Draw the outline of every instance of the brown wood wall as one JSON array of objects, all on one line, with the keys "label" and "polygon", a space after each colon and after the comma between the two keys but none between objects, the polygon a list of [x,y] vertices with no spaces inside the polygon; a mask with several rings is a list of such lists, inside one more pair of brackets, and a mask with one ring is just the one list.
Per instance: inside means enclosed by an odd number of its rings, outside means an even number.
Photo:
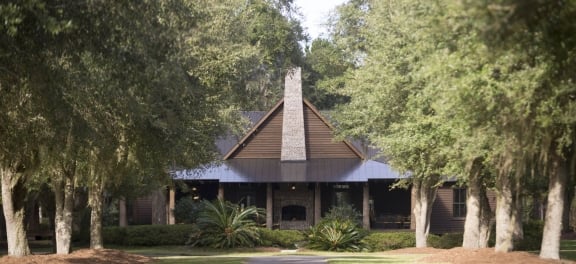
[{"label": "brown wood wall", "polygon": [[[439,234],[453,232],[464,232],[464,227],[465,217],[453,217],[453,187],[446,185],[438,189],[437,197],[433,205],[431,220],[430,232]],[[492,211],[495,211],[496,205],[495,193],[490,191],[487,193]]]},{"label": "brown wood wall", "polygon": [[132,220],[130,224],[141,225],[152,224],[152,200],[150,194],[149,196],[141,197],[134,200],[132,204]]},{"label": "brown wood wall", "polygon": [[333,141],[334,136],[332,129],[319,118],[309,107],[305,106],[304,109],[304,116],[305,130],[307,154],[307,159],[314,158],[359,158],[343,141]]},{"label": "brown wood wall", "polygon": [[238,148],[235,154],[229,158],[275,158],[279,159],[281,156],[282,132],[283,112],[283,108],[281,107],[269,116],[269,118],[261,125],[259,130],[252,134],[252,137],[245,142],[245,146]]}]

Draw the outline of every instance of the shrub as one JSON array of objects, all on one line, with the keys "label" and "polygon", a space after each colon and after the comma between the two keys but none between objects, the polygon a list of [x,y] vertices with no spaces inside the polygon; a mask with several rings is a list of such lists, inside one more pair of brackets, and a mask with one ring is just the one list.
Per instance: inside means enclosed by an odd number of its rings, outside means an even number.
[{"label": "shrub", "polygon": [[428,245],[431,247],[444,249],[448,249],[462,246],[463,240],[463,234],[461,233],[446,233],[439,236],[429,236],[428,241]]},{"label": "shrub", "polygon": [[260,229],[261,241],[261,245],[266,246],[273,246],[285,248],[295,248],[297,243],[305,240],[303,233],[297,230],[273,230],[262,228]]},{"label": "shrub", "polygon": [[543,233],[544,222],[537,220],[532,220],[523,223],[523,228],[524,236],[522,240],[516,242],[515,245],[516,249],[525,251],[530,250],[540,250]]},{"label": "shrub", "polygon": [[409,247],[414,247],[416,243],[415,242],[415,236],[413,232],[373,232],[364,238],[364,242],[370,250],[375,251],[381,251],[390,250]]},{"label": "shrub", "polygon": [[362,240],[366,236],[366,232],[351,221],[341,221],[331,220],[329,221],[323,221],[309,229],[307,233],[307,247],[316,250],[339,251],[360,251],[367,250]]},{"label": "shrub", "polygon": [[188,239],[188,234],[194,230],[195,226],[193,225],[137,225],[139,226],[116,227],[107,227],[103,228],[103,233],[104,243],[111,244],[134,246],[146,246],[169,245],[184,245]]},{"label": "shrub", "polygon": [[356,224],[360,226],[362,225],[362,214],[351,205],[345,204],[346,205],[336,206],[332,207],[324,217],[323,220],[328,221],[351,221]]},{"label": "shrub", "polygon": [[109,227],[103,227],[102,232],[104,233],[102,234],[103,238],[104,244],[125,245],[126,230],[128,227],[111,226]]},{"label": "shrub", "polygon": [[202,201],[202,208],[197,219],[197,229],[190,233],[190,238],[187,244],[194,246],[207,246],[215,248],[252,247],[260,243],[260,234],[258,226],[253,219],[257,219],[259,215],[263,215],[263,210],[252,206],[244,208],[232,203],[221,200],[217,200],[213,202]]},{"label": "shrub", "polygon": [[177,223],[195,223],[201,210],[201,205],[202,203],[196,200],[189,196],[187,196],[182,198],[177,201],[174,209],[174,213],[175,219]]}]

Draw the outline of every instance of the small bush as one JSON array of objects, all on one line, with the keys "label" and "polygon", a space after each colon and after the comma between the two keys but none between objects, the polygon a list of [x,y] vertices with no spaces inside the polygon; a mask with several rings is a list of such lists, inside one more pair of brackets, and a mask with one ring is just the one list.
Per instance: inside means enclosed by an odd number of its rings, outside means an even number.
[{"label": "small bush", "polygon": [[364,242],[371,251],[381,251],[397,249],[411,247],[415,247],[415,236],[413,232],[373,232],[364,238]]},{"label": "small bush", "polygon": [[126,236],[126,231],[127,227],[111,226],[109,227],[103,227],[102,232],[103,232],[103,236],[104,244],[125,245],[124,241]]},{"label": "small bush", "polygon": [[307,247],[315,250],[338,251],[365,251],[367,248],[362,240],[366,235],[366,231],[362,229],[352,221],[323,221],[307,230]]},{"label": "small bush", "polygon": [[[523,227],[524,237],[522,240],[514,242],[515,250],[529,251],[532,250],[539,250],[541,246],[542,236],[543,232],[544,222],[539,220],[530,220],[523,223]],[[492,225],[492,230],[490,235],[489,246],[494,248],[496,239],[496,225]]]},{"label": "small bush", "polygon": [[351,205],[345,204],[346,205],[336,206],[331,208],[328,213],[324,216],[323,220],[328,221],[341,221],[339,222],[347,221],[351,221],[356,224],[360,226],[362,225],[362,214]]},{"label": "small bush", "polygon": [[261,235],[261,245],[266,246],[271,246],[285,248],[295,248],[297,243],[305,240],[303,233],[297,230],[273,230],[262,228],[260,229]]},{"label": "small bush", "polygon": [[539,250],[541,246],[542,237],[543,233],[544,221],[533,220],[523,223],[523,229],[524,235],[523,239],[515,243],[515,249],[525,251],[532,250]]},{"label": "small bush", "polygon": [[103,228],[104,243],[133,246],[146,246],[169,245],[184,245],[188,239],[189,235],[194,228],[194,225],[140,225],[138,226],[116,227],[107,227]]},{"label": "small bush", "polygon": [[202,203],[200,201],[194,200],[191,196],[187,196],[182,198],[177,201],[174,209],[174,213],[175,219],[177,223],[187,223],[185,224],[195,223],[200,211],[201,211],[201,207]]},{"label": "small bush", "polygon": [[197,228],[191,232],[187,244],[194,246],[205,246],[216,248],[251,247],[260,244],[260,234],[258,226],[254,220],[260,215],[264,215],[263,209],[251,206],[243,208],[236,204],[221,200],[217,200],[213,202],[202,201],[202,209],[197,219]]},{"label": "small bush", "polygon": [[436,248],[447,249],[458,247],[462,246],[463,240],[463,234],[461,233],[446,233],[439,236],[435,236],[429,235],[428,240],[428,246]]}]

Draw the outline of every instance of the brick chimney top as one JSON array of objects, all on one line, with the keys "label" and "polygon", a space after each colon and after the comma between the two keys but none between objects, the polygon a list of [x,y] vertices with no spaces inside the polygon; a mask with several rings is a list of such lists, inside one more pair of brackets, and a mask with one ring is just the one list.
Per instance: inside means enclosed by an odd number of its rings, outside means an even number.
[{"label": "brick chimney top", "polygon": [[281,161],[306,161],[306,152],[303,103],[301,79],[301,68],[294,68],[289,70],[285,79],[284,100],[283,117],[282,138]]}]

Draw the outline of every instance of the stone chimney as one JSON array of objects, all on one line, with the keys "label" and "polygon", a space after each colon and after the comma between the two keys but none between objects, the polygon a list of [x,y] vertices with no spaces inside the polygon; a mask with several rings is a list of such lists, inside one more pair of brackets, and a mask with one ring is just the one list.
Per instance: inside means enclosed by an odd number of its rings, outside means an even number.
[{"label": "stone chimney", "polygon": [[282,138],[281,161],[306,161],[306,153],[303,104],[301,78],[301,69],[299,68],[289,69],[285,79],[284,100],[283,117]]}]

